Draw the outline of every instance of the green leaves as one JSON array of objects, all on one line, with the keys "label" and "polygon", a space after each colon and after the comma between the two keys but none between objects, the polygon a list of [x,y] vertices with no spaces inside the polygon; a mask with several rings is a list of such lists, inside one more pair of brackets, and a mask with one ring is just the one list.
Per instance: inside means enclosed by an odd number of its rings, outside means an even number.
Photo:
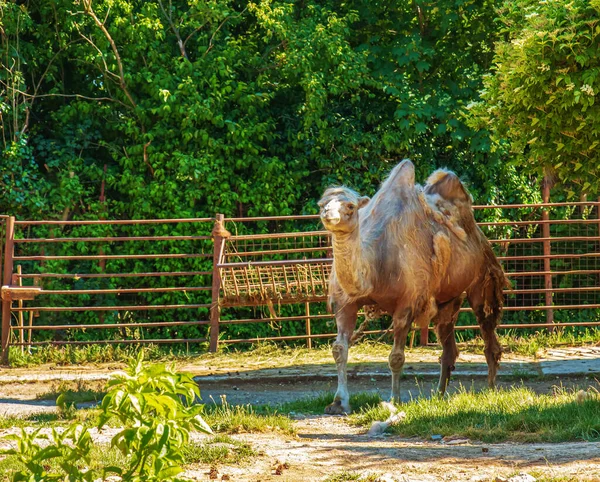
[{"label": "green leaves", "polygon": [[600,126],[600,111],[595,103],[595,94],[600,89],[598,52],[600,40],[596,26],[600,16],[589,0],[534,2],[527,0],[516,2],[505,2],[500,19],[505,25],[507,40],[498,45],[494,61],[496,66],[494,75],[486,77],[483,101],[474,111],[492,132],[496,146],[508,139],[511,152],[516,162],[530,172],[541,175],[546,172],[554,172],[565,185],[572,189],[597,192],[600,185],[594,170],[599,158],[595,148],[598,144],[597,133]]},{"label": "green leaves", "polygon": [[122,476],[126,480],[171,480],[181,471],[179,467],[183,460],[182,451],[188,442],[190,431],[195,430],[207,433],[213,433],[201,417],[202,405],[194,405],[200,395],[197,384],[189,374],[178,373],[174,369],[163,364],[157,364],[146,367],[143,363],[143,353],[131,362],[128,372],[116,374],[107,384],[109,390],[102,403],[103,413],[98,424],[99,430],[114,416],[124,428],[112,439],[112,446],[118,448],[131,463]]},{"label": "green leaves", "polygon": [[[20,436],[12,435],[5,437],[17,443],[17,448],[6,450],[1,453],[16,456],[27,469],[13,474],[12,482],[25,481],[49,481],[90,482],[111,474],[119,476],[125,482],[138,482],[178,481],[177,475],[182,472],[183,449],[188,446],[190,431],[213,433],[201,416],[202,406],[197,404],[199,390],[191,375],[179,372],[162,364],[145,366],[142,354],[133,359],[126,373],[116,373],[107,383],[108,392],[101,404],[102,411],[97,426],[101,430],[109,421],[116,419],[122,428],[111,440],[111,445],[120,451],[127,462],[124,467],[107,466],[103,468],[101,474],[89,469],[92,440],[88,429],[78,424],[73,424],[62,432],[53,428],[50,434],[41,433],[42,428],[31,432],[22,429]],[[46,445],[42,448],[39,441],[45,441]]]}]

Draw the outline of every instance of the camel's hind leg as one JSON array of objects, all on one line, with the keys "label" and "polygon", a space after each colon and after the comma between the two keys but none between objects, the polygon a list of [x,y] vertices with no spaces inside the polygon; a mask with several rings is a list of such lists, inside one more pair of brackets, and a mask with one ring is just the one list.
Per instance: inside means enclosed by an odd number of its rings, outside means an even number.
[{"label": "camel's hind leg", "polygon": [[505,283],[505,279],[504,274],[499,266],[495,265],[488,265],[483,276],[474,283],[467,293],[468,301],[474,312],[478,322],[484,342],[484,351],[488,367],[488,384],[490,388],[494,388],[500,359],[502,353],[502,349],[495,332],[497,326],[502,315],[503,297],[502,290]]},{"label": "camel's hind leg", "polygon": [[451,374],[455,367],[455,362],[459,354],[454,335],[454,328],[465,296],[460,296],[455,299],[438,306],[438,313],[434,319],[434,323],[438,339],[443,348],[443,352],[440,361],[441,365],[438,391],[440,395],[444,395],[450,380]]},{"label": "camel's hind leg", "polygon": [[349,401],[349,393],[347,385],[347,363],[349,346],[353,331],[356,324],[358,308],[354,305],[348,305],[336,313],[337,337],[332,347],[332,353],[337,366],[338,380],[337,390],[333,402],[325,408],[325,413],[333,415],[346,413],[350,413],[351,409]]},{"label": "camel's hind leg", "polygon": [[392,376],[392,383],[390,401],[400,402],[400,379],[405,359],[404,351],[406,343],[407,336],[411,326],[412,319],[410,316],[411,310],[407,309],[393,316],[393,323],[394,341],[392,350],[389,356],[389,365]]}]

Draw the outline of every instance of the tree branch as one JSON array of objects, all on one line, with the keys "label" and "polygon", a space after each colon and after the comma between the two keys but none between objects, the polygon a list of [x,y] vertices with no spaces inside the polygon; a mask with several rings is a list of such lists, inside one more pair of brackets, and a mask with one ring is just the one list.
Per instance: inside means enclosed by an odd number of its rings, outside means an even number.
[{"label": "tree branch", "polygon": [[96,25],[102,32],[110,44],[116,59],[119,71],[120,84],[121,88],[131,104],[135,109],[137,105],[130,93],[125,82],[124,71],[122,61],[115,42],[103,23],[99,20],[92,7],[92,0],[81,0],[84,7],[84,13],[92,18]]},{"label": "tree branch", "polygon": [[213,47],[213,42],[216,35],[224,25],[227,21],[233,18],[238,18],[242,16],[248,8],[248,6],[247,6],[237,15],[233,16],[229,16],[225,18],[213,33],[213,34],[210,39],[208,48],[207,49],[203,55],[203,57],[205,57]]},{"label": "tree branch", "polygon": [[179,33],[179,29],[174,25],[172,18],[172,14],[170,8],[168,15],[163,5],[162,0],[158,0],[159,5],[161,9],[171,28],[177,39],[177,43],[179,47],[182,56],[187,60],[189,60],[187,53],[185,49],[185,44],[182,39]]}]

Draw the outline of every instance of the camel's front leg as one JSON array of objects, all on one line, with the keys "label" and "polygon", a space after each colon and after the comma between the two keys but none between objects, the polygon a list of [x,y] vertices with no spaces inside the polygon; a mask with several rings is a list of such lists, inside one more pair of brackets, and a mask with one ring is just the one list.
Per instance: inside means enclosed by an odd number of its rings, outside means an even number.
[{"label": "camel's front leg", "polygon": [[338,382],[337,390],[333,402],[325,408],[325,413],[333,415],[346,413],[350,413],[351,409],[349,401],[350,396],[347,385],[347,363],[349,347],[349,343],[355,326],[357,317],[357,307],[353,306],[348,306],[336,313],[336,321],[338,333],[332,348],[332,353],[337,366]]},{"label": "camel's front leg", "polygon": [[400,402],[400,379],[405,359],[404,351],[406,343],[407,336],[410,329],[412,318],[409,316],[412,310],[408,309],[399,313],[395,313],[393,317],[393,321],[394,341],[392,350],[389,356],[389,365],[392,376],[392,384],[390,402]]}]

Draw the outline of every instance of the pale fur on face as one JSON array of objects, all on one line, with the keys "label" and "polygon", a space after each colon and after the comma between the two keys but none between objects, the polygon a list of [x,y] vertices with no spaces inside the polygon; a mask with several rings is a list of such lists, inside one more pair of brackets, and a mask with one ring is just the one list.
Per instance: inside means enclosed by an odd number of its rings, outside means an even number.
[{"label": "pale fur on face", "polygon": [[347,233],[354,231],[358,225],[358,210],[368,203],[369,197],[362,197],[357,193],[349,188],[341,187],[333,187],[326,190],[318,204],[321,208],[320,213],[321,220],[326,228],[332,232]]}]

